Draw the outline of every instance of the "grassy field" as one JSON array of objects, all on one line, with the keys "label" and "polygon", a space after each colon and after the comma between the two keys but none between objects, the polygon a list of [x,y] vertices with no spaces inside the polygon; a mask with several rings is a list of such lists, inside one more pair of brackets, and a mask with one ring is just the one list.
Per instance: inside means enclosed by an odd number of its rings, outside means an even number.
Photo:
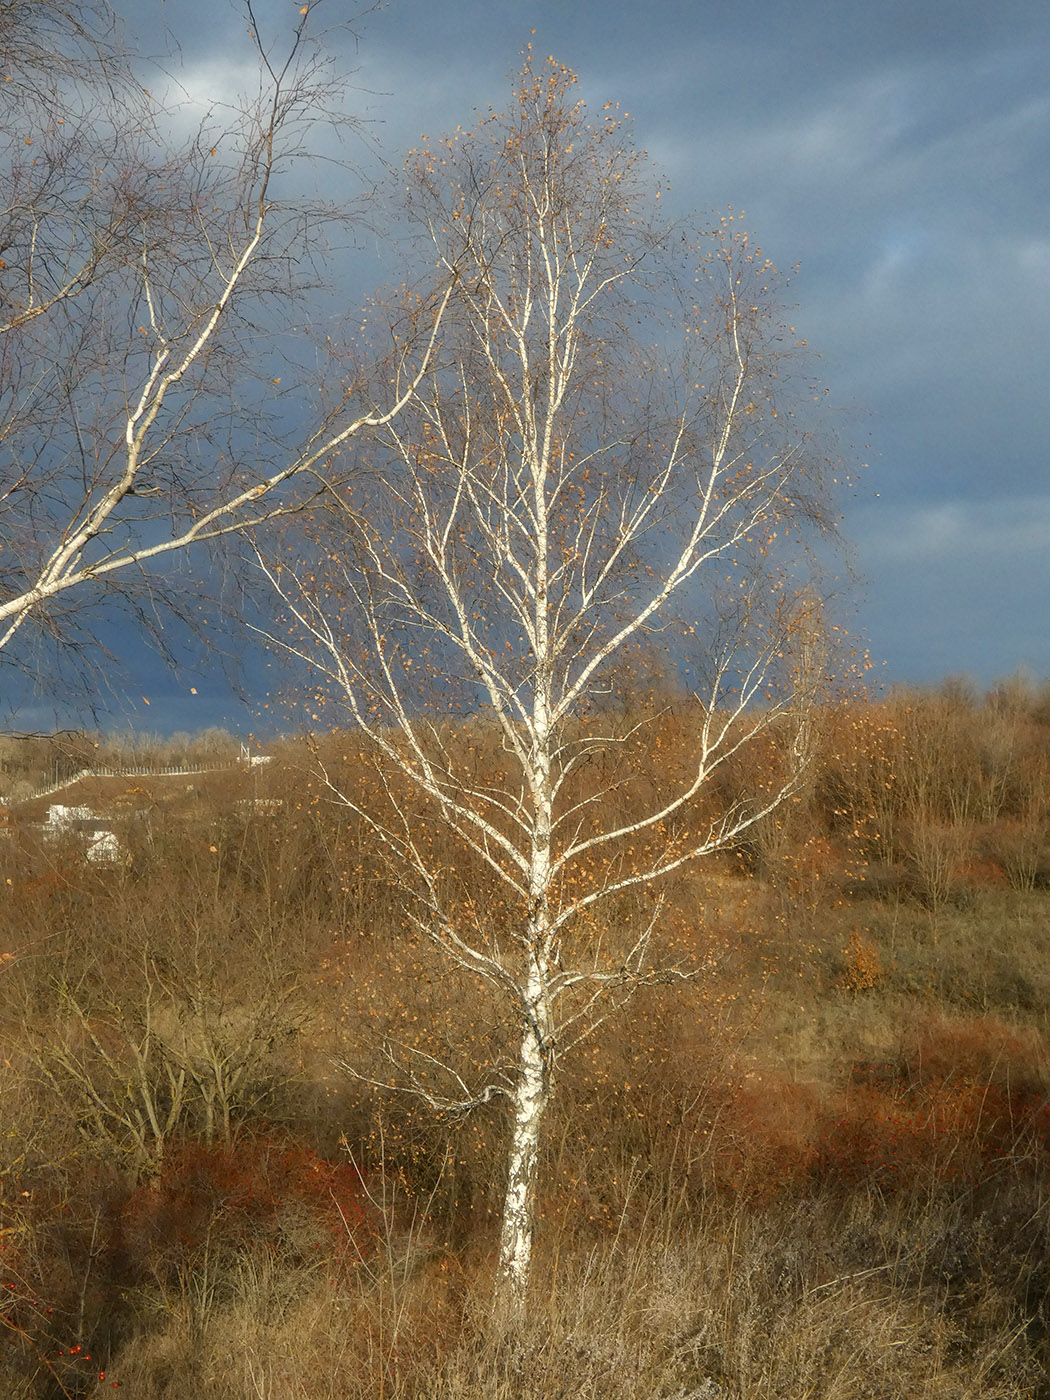
[{"label": "grassy field", "polygon": [[[670,892],[657,951],[698,975],[673,986],[647,988],[561,1063],[544,1149],[537,1251],[526,1332],[508,1339],[489,1317],[506,1124],[497,1106],[451,1121],[383,1089],[390,1044],[441,1055],[470,1080],[499,1062],[512,1028],[493,993],[444,967],[404,923],[396,890],[360,825],[325,801],[307,745],[282,744],[273,764],[236,778],[100,780],[78,797],[118,830],[126,856],[109,866],[88,863],[77,832],[46,840],[37,807],[13,805],[0,854],[0,1095],[3,1099],[0,1392],[22,1400],[124,1393],[139,1400],[301,1400],[607,1397],[611,1400],[833,1400],[1049,1396],[1050,1172],[1050,701],[1019,681],[978,699],[956,685],[829,712],[809,787],[729,857],[684,873]],[[672,714],[653,743],[652,784],[681,756]],[[368,784],[355,752],[334,735],[321,749],[345,780]],[[468,900],[485,897],[478,873],[450,849],[447,867]],[[605,938],[625,937],[638,911],[626,903]],[[737,773],[742,792],[762,774]]]}]

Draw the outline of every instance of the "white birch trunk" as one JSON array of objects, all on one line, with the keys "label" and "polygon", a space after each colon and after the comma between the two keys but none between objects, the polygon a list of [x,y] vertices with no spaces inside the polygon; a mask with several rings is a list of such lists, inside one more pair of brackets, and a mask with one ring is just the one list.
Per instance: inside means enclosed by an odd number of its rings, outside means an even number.
[{"label": "white birch trunk", "polygon": [[[508,1157],[496,1292],[497,1311],[503,1324],[519,1326],[525,1316],[535,1223],[540,1140],[544,1115],[552,1092],[553,1008],[549,985],[552,938],[550,912],[552,816],[553,808],[551,749],[551,687],[553,668],[548,610],[549,571],[548,492],[550,488],[549,449],[554,411],[550,404],[544,425],[532,424],[532,504],[535,533],[534,595],[532,613],[532,636],[536,667],[531,719],[531,742],[525,776],[531,796],[532,814],[529,860],[529,914],[525,942],[527,967],[522,1004],[525,1023],[520,1047],[511,1141]],[[558,379],[558,345],[552,328],[547,348],[549,378]],[[556,325],[557,298],[551,295],[550,326]]]},{"label": "white birch trunk", "polygon": [[536,1211],[536,1194],[542,1121],[551,1094],[545,1052],[535,1025],[529,1020],[523,1034],[520,1050],[519,1076],[515,1091],[512,1133],[508,1157],[496,1289],[497,1311],[500,1321],[513,1326],[524,1320],[531,1262]]},{"label": "white birch trunk", "polygon": [[521,1326],[525,1318],[535,1225],[540,1143],[544,1115],[552,1093],[553,1009],[549,987],[551,936],[549,905],[551,818],[549,739],[549,707],[544,685],[539,686],[533,713],[535,740],[530,776],[534,806],[530,874],[530,913],[526,936],[527,968],[522,1005],[524,1020],[513,1103],[513,1120],[507,1165],[496,1290],[496,1310],[500,1323],[513,1329]]}]

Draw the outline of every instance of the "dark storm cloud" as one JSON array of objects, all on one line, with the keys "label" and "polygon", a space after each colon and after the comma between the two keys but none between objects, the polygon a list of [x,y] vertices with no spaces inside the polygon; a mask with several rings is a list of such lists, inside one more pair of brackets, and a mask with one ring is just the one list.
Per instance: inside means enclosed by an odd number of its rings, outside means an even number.
[{"label": "dark storm cloud", "polygon": [[[526,42],[579,70],[582,96],[595,106],[617,99],[635,120],[638,139],[671,178],[673,212],[743,209],[747,226],[782,270],[799,265],[788,295],[799,331],[821,352],[835,431],[871,468],[844,507],[866,585],[861,617],[889,680],[932,680],[947,672],[970,672],[984,682],[1021,663],[1050,674],[1050,476],[1050,398],[1043,387],[1050,353],[1050,108],[1050,9],[1040,0],[831,3],[827,0],[757,0],[749,6],[656,0],[644,9],[616,0],[394,0],[359,22],[360,48],[345,46],[359,68],[352,100],[393,167],[422,131],[437,134],[504,100]],[[134,23],[158,36],[165,21],[178,34],[184,58],[215,86],[244,26],[234,8],[183,2],[136,8]],[[380,269],[374,253],[341,269],[346,302],[356,304]],[[264,0],[259,11],[264,29],[292,16],[298,6]],[[360,160],[379,168],[363,145]]]}]

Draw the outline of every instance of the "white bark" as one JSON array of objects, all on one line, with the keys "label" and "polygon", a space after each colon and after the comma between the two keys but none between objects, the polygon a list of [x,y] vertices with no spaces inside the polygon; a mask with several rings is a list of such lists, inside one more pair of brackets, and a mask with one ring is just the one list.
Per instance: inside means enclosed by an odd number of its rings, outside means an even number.
[{"label": "white bark", "polygon": [[545,1010],[540,992],[540,1005],[534,1008],[537,1018],[528,1021],[523,1032],[519,1053],[518,1077],[513,1097],[513,1113],[500,1232],[497,1289],[505,1308],[505,1320],[513,1322],[521,1319],[525,1312],[534,1238],[541,1134],[551,1090],[548,1063],[549,1052],[541,1045],[538,1018]]},{"label": "white bark", "polygon": [[[426,327],[372,404],[339,406],[296,447],[283,441],[278,423],[269,442],[261,419],[292,386],[278,375],[260,392],[261,356],[274,350],[258,335],[276,298],[282,300],[282,330],[295,284],[282,269],[310,264],[318,224],[335,216],[326,208],[284,198],[280,184],[290,164],[307,155],[312,128],[339,119],[330,108],[340,89],[309,33],[314,5],[299,10],[282,59],[260,39],[249,0],[244,12],[260,77],[257,94],[219,94],[221,117],[209,116],[183,147],[164,149],[166,118],[122,55],[99,69],[99,94],[86,93],[80,78],[92,65],[68,60],[65,93],[44,92],[38,27],[66,14],[61,6],[15,16],[8,64],[39,100],[24,102],[17,139],[9,134],[10,169],[0,172],[0,276],[4,314],[0,319],[0,652],[33,620],[48,627],[73,601],[147,577],[164,598],[159,565],[203,543],[247,531],[302,505],[303,494],[321,491],[334,461],[362,434],[389,423],[419,389],[434,343]],[[94,6],[70,9],[78,48],[91,47]],[[24,139],[40,149],[38,189],[22,156]],[[309,412],[315,412],[317,385],[314,375],[301,387]],[[429,331],[442,317],[440,296]]]}]

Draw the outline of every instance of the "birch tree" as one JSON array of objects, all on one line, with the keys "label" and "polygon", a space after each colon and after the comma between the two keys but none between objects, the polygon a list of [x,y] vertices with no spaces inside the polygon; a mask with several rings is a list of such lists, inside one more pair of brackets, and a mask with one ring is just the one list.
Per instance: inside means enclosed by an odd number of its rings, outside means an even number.
[{"label": "birch tree", "polygon": [[[644,985],[698,971],[659,956],[662,889],[675,872],[731,848],[794,791],[807,762],[812,714],[829,666],[813,544],[830,529],[823,462],[802,420],[789,411],[789,362],[796,340],[770,309],[775,269],[727,220],[698,242],[654,221],[661,190],[615,107],[590,123],[564,66],[528,60],[506,112],[410,154],[405,173],[407,214],[429,247],[435,285],[450,297],[427,378],[392,387],[405,412],[376,432],[367,473],[312,522],[312,541],[262,560],[292,631],[268,633],[318,675],[318,704],[335,701],[371,756],[376,777],[369,799],[327,772],[331,795],[367,823],[400,891],[407,923],[468,978],[485,981],[508,1012],[513,1050],[486,1074],[468,1074],[427,1051],[388,1046],[391,1080],[446,1114],[465,1114],[498,1100],[508,1108],[508,1140],[498,1264],[498,1311],[512,1321],[524,1312],[532,1252],[542,1131],[560,1059]],[[640,654],[681,700],[691,738],[690,762],[654,794],[631,767],[658,707],[617,707],[622,677]],[[448,859],[435,853],[435,826],[453,838],[478,885],[473,900],[453,899]],[[725,779],[747,750],[762,744],[771,776],[741,796]],[[463,736],[490,733],[500,763],[479,769]],[[608,785],[587,779],[613,752],[619,766]],[[387,325],[396,344],[412,317],[405,305]]]},{"label": "birch tree", "polygon": [[223,55],[241,88],[202,102],[193,73],[147,70],[126,51],[106,6],[41,0],[0,9],[0,98],[6,105],[0,148],[0,649],[25,659],[27,634],[55,636],[66,649],[93,643],[92,624],[77,625],[83,605],[118,594],[148,610],[165,593],[160,576],[174,557],[298,507],[351,438],[386,421],[400,405],[386,394],[374,405],[345,393],[326,416],[318,406],[315,364],[306,377],[292,327],[310,317],[306,295],[324,280],[325,248],[348,219],[348,170],[337,158],[329,161],[331,202],[310,198],[306,167],[317,153],[337,156],[348,127],[345,86],[316,19],[324,4],[297,7],[287,32],[274,38],[261,31],[250,0],[243,0],[243,51]]}]

